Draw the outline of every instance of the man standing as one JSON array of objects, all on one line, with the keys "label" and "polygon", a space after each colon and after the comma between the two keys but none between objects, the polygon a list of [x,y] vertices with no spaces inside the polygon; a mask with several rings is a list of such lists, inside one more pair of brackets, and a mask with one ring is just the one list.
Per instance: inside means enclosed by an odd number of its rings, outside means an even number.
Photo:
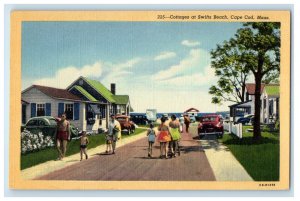
[{"label": "man standing", "polygon": [[111,120],[109,124],[109,128],[108,131],[110,136],[112,136],[112,154],[115,154],[116,144],[117,140],[121,137],[121,127],[119,122],[115,119],[115,115],[112,114],[111,116]]},{"label": "man standing", "polygon": [[184,118],[184,122],[186,129],[186,133],[188,133],[189,126],[190,122],[190,119],[187,113],[186,115],[185,113]]},{"label": "man standing", "polygon": [[57,125],[56,139],[56,143],[59,155],[58,160],[62,160],[65,156],[67,145],[68,140],[70,140],[70,136],[71,134],[70,129],[70,125],[69,121],[66,120],[66,113],[63,113],[60,120]]}]

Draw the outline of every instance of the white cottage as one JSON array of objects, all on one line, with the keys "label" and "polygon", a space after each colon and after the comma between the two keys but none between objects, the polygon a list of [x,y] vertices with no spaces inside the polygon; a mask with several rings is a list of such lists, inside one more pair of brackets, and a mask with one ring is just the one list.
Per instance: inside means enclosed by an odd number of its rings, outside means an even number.
[{"label": "white cottage", "polygon": [[[261,86],[261,98],[260,96],[261,104],[261,110],[260,115],[261,123],[270,123],[274,122],[278,117],[279,119],[279,84],[266,84],[262,83]],[[233,117],[234,121],[235,121],[239,118],[237,117],[242,117],[247,114],[254,114],[255,108],[255,84],[253,83],[247,83],[246,85],[245,96],[246,101],[242,103],[235,104],[230,106],[230,116]]]},{"label": "white cottage", "polygon": [[61,89],[50,87],[37,85],[33,85],[22,92],[22,123],[26,123],[29,118],[37,116],[48,116],[59,117],[64,111],[67,115],[67,119],[71,121],[77,128],[84,130],[93,130],[97,131],[100,127],[104,129],[108,128],[109,114],[112,113],[116,114],[118,113],[128,115],[131,109],[132,111],[128,95],[116,95],[116,85],[111,83],[111,91],[98,81],[83,77],[80,77],[72,83],[67,89]]}]

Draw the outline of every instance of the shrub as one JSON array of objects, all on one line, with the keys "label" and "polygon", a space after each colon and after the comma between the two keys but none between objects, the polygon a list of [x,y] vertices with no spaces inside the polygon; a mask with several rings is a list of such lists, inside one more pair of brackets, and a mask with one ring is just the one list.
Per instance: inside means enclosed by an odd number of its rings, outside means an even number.
[{"label": "shrub", "polygon": [[40,150],[44,149],[48,147],[53,147],[54,145],[54,141],[52,137],[48,136],[44,136],[42,132],[37,133],[39,134],[31,133],[30,131],[24,130],[21,134],[21,153],[24,154],[31,152]]}]

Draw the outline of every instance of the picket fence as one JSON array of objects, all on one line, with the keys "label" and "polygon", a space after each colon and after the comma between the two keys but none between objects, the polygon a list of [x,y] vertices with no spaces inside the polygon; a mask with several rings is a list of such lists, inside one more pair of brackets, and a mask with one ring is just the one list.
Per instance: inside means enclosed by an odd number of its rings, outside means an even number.
[{"label": "picket fence", "polygon": [[243,131],[241,122],[240,124],[235,124],[232,122],[224,122],[223,126],[224,128],[224,130],[228,131],[228,132],[233,134],[240,138],[240,140],[243,136]]}]

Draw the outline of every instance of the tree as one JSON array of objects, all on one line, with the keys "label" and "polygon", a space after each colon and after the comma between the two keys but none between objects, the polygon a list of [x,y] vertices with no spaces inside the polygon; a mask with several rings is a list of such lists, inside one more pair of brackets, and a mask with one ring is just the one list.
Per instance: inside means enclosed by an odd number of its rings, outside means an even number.
[{"label": "tree", "polygon": [[[241,68],[246,72],[250,71],[253,75],[255,80],[255,100],[254,123],[254,133],[253,138],[257,140],[261,138],[260,122],[261,96],[261,86],[262,80],[269,82],[278,79],[280,68],[280,23],[272,22],[257,22],[253,23],[244,23],[242,28],[238,30],[234,37],[228,42],[225,41],[223,46],[226,46],[226,51],[222,51],[220,55],[212,55],[213,62],[221,60],[227,56],[232,59],[235,57]],[[235,53],[234,57],[230,54],[228,55],[228,50]],[[227,69],[227,62],[223,67],[220,65],[221,69]],[[241,72],[240,70],[238,75],[241,76]],[[214,58],[214,56],[217,56],[221,58]],[[219,84],[228,84],[224,82]],[[219,75],[217,71],[215,75]],[[226,89],[223,93],[227,93]],[[218,46],[217,51],[220,46]]]},{"label": "tree", "polygon": [[215,75],[219,77],[217,85],[210,86],[209,93],[213,95],[212,99],[212,103],[218,104],[225,101],[229,101],[237,103],[244,102],[245,100],[245,94],[246,82],[249,74],[249,70],[246,63],[242,60],[241,53],[237,47],[234,46],[235,42],[232,38],[230,41],[224,41],[223,45],[217,45],[216,49],[211,51],[211,56],[212,60],[211,63],[211,67],[215,69]]},{"label": "tree", "polygon": [[236,39],[236,43],[239,48],[243,53],[242,55],[242,59],[249,64],[247,66],[253,74],[255,79],[255,100],[254,123],[254,136],[253,136],[256,140],[261,138],[260,119],[261,99],[261,84],[264,77],[268,78],[273,75],[279,75],[280,67],[280,23],[272,22],[256,22],[254,23],[245,23],[243,28],[239,29],[235,35]]}]

